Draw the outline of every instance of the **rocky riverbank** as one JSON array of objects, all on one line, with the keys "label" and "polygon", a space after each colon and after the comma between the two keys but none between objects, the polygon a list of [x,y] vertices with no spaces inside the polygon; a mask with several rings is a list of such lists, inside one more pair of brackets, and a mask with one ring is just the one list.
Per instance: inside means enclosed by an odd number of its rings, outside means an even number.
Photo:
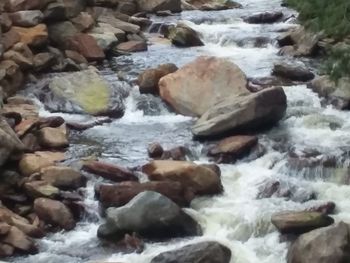
[{"label": "rocky riverbank", "polygon": [[[191,242],[162,251],[141,262],[193,262],[200,259],[206,262],[229,263],[238,257],[230,243],[204,239],[207,228],[199,212],[192,211],[198,202],[230,197],[226,202],[233,202],[225,170],[268,160],[260,171],[264,179],[252,196],[252,201],[272,200],[278,204],[285,202],[263,220],[256,236],[268,235],[277,230],[281,233],[279,244],[287,244],[289,251],[279,262],[344,262],[350,258],[346,249],[349,245],[347,224],[333,218],[338,203],[320,197],[314,189],[304,189],[301,184],[264,176],[280,166],[279,174],[285,166],[291,172],[315,168],[329,168],[338,172],[338,166],[347,164],[347,149],[342,149],[341,156],[306,148],[293,149],[293,136],[278,135],[292,117],[308,115],[307,125],[318,125],[320,121],[299,107],[302,99],[291,103],[288,97],[298,86],[307,85],[339,109],[348,109],[347,83],[337,85],[325,76],[318,76],[314,69],[298,62],[316,54],[325,40],[293,24],[284,29],[276,30],[272,43],[266,44],[261,37],[254,36],[254,48],[270,45],[279,46],[278,55],[290,62],[275,61],[268,76],[251,76],[229,58],[210,54],[192,55],[190,62],[179,65],[176,60],[137,72],[132,80],[123,77],[120,71],[112,84],[102,73],[105,61],[146,51],[161,41],[185,54],[187,49],[200,48],[206,45],[205,37],[196,24],[175,20],[176,14],[184,10],[220,15],[219,10],[232,9],[245,9],[244,4],[227,1],[132,0],[60,1],[10,0],[0,4],[1,15],[0,84],[4,101],[0,126],[1,142],[0,215],[0,256],[11,261],[22,255],[26,255],[18,260],[31,260],[29,255],[45,252],[42,242],[58,234],[66,235],[74,231],[93,214],[92,221],[99,226],[94,233],[94,246],[109,249],[110,253],[141,253],[151,246],[198,238],[199,242]],[[94,133],[97,126],[113,130],[113,124],[117,119],[129,118],[127,100],[131,98],[134,84],[138,94],[164,104],[173,113],[188,117],[185,127],[186,135],[177,136],[174,126],[167,130],[170,142],[154,142],[164,134],[162,125],[156,137],[149,129],[142,132],[151,134],[142,141],[141,165],[133,164],[133,155],[141,151],[130,152],[126,157],[115,153],[117,162],[106,161],[109,148],[105,145],[100,156],[94,150],[75,156],[72,151],[96,143],[87,139],[85,131]],[[294,19],[280,11],[259,11],[239,17],[245,24],[254,26],[278,24]],[[129,147],[134,147],[132,133],[139,128],[135,123],[127,127],[123,135]],[[32,99],[16,94],[24,89],[25,83],[40,83],[32,93]],[[323,125],[336,130],[343,125],[330,118],[321,121]],[[60,115],[76,114],[87,117],[88,121],[75,121]],[[88,261],[107,257],[102,253],[81,258],[75,262]],[[85,201],[89,196],[89,186],[100,209]],[[58,115],[43,118],[42,108]],[[200,158],[194,150],[193,142],[201,146]],[[116,137],[115,133],[107,134],[106,144],[116,148],[107,136]],[[130,159],[131,166],[117,164],[124,159]],[[283,209],[286,204],[293,203],[292,209]],[[160,17],[171,22],[154,22]],[[188,137],[192,145],[184,145]],[[234,189],[238,194],[243,189]],[[256,186],[257,182],[248,182]]]}]

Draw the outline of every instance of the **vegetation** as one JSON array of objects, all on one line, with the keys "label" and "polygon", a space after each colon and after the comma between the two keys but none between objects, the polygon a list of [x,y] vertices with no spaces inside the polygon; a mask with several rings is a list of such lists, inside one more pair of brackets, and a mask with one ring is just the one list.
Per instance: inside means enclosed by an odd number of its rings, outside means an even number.
[{"label": "vegetation", "polygon": [[[299,19],[306,27],[317,32],[322,32],[327,37],[333,38],[337,42],[341,42],[350,37],[350,0],[286,0],[287,4],[299,11],[300,14]],[[341,45],[337,45],[330,47],[327,54],[326,69],[333,79],[338,79],[344,76],[350,76],[350,45],[343,44]]]}]

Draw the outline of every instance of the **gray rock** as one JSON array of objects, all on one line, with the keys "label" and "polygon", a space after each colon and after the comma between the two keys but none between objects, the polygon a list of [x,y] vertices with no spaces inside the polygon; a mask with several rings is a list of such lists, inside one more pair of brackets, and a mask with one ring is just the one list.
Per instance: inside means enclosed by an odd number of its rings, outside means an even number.
[{"label": "gray rock", "polygon": [[281,63],[276,63],[274,66],[273,71],[272,73],[277,76],[285,78],[290,80],[297,81],[309,81],[313,79],[315,75],[307,68],[303,65],[299,64],[294,64],[283,62]]},{"label": "gray rock", "polygon": [[123,238],[125,234],[130,234],[135,232],[146,238],[171,238],[175,237],[200,235],[201,231],[200,227],[194,219],[188,215],[176,204],[168,198],[158,193],[149,191],[146,191],[139,194],[126,205],[119,208],[109,208],[107,211],[107,219],[106,223],[100,226],[98,230],[98,237],[114,240],[118,240]]},{"label": "gray rock", "polygon": [[29,27],[38,25],[43,19],[44,17],[43,13],[39,10],[29,10],[25,11],[20,11],[10,14],[10,17],[12,21],[13,25],[18,26],[25,27]]},{"label": "gray rock", "polygon": [[181,0],[136,0],[137,3],[140,11],[147,12],[154,12],[168,10],[174,12],[181,12]]}]

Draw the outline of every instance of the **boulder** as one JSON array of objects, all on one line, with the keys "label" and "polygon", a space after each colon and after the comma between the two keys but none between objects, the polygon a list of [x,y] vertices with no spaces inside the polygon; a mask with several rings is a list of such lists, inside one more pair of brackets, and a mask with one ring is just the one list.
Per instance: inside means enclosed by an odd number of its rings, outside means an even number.
[{"label": "boulder", "polygon": [[176,72],[178,69],[175,64],[170,63],[168,64],[163,64],[154,69],[146,69],[144,72],[140,74],[137,81],[139,86],[140,93],[160,94],[159,93],[159,88],[158,84],[160,79],[168,74]]},{"label": "boulder", "polygon": [[148,146],[147,150],[149,157],[157,159],[160,159],[164,152],[164,150],[162,146],[158,143],[153,143]]},{"label": "boulder", "polygon": [[139,10],[139,11],[144,12],[154,12],[168,10],[174,12],[180,12],[182,11],[181,6],[181,0],[136,0]]},{"label": "boulder", "polygon": [[58,101],[64,101],[64,104],[55,110],[73,113],[79,112],[86,113],[93,115],[106,115],[116,117],[122,116],[124,112],[124,107],[122,99],[120,98],[121,94],[113,94],[118,91],[112,87],[94,70],[87,70],[73,73],[53,78],[49,85],[49,88]]},{"label": "boulder", "polygon": [[85,9],[86,3],[88,1],[82,0],[59,0],[57,1],[50,1],[53,3],[48,4],[44,12],[45,20],[50,22],[55,21],[60,21],[76,17],[77,16]]},{"label": "boulder", "polygon": [[252,148],[256,146],[258,142],[258,138],[255,136],[240,135],[236,136],[233,136],[226,138],[220,142],[210,149],[208,154],[220,160],[220,162],[233,162],[240,158],[241,158],[248,154],[252,149]]},{"label": "boulder", "polygon": [[136,182],[126,182],[118,184],[112,185],[106,185],[104,184],[99,186],[98,191],[99,200],[102,204],[104,208],[113,207],[119,207],[124,205],[128,203],[129,201],[142,192],[147,191],[153,191],[161,194],[167,197],[180,206],[188,206],[194,197],[194,193],[187,187],[177,182],[165,181],[157,182],[153,181],[151,182],[140,183]]},{"label": "boulder", "polygon": [[11,29],[12,25],[12,21],[9,16],[8,13],[2,13],[0,17],[0,27],[2,31],[2,33],[8,32]]},{"label": "boulder", "polygon": [[75,51],[71,50],[65,50],[65,53],[66,57],[71,59],[78,64],[87,64],[88,62],[82,55]]},{"label": "boulder", "polygon": [[105,34],[90,33],[89,35],[93,37],[96,41],[98,46],[104,51],[106,52],[113,48],[115,46],[116,46],[119,41],[115,35],[114,33],[103,33]]},{"label": "boulder", "polygon": [[43,181],[32,181],[24,184],[24,188],[27,194],[28,195],[33,198],[44,197],[51,198],[55,198],[59,193],[59,189],[53,186],[47,182]]},{"label": "boulder", "polygon": [[48,32],[47,28],[45,24],[39,24],[36,26],[28,28],[20,27],[13,27],[13,28],[20,36],[20,42],[21,42],[28,45],[29,46],[34,48],[39,47],[41,47],[48,42]]},{"label": "boulder", "polygon": [[220,176],[214,171],[205,166],[196,164],[191,162],[183,161],[169,161],[160,160],[156,161],[153,161],[147,164],[142,167],[142,171],[149,176],[150,181],[171,181],[180,182],[184,186],[192,189],[195,194],[202,195],[207,195],[220,194],[223,189],[221,182]]},{"label": "boulder", "polygon": [[278,122],[284,116],[287,106],[287,101],[286,96],[282,88],[278,87],[263,89],[262,91],[247,95],[237,96],[233,96],[222,101],[211,108],[198,120],[192,128],[192,133],[198,137],[212,137],[221,136],[230,133],[235,133],[246,130],[261,128],[265,128]]},{"label": "boulder", "polygon": [[76,28],[81,32],[85,32],[90,29],[94,26],[95,22],[94,18],[88,13],[86,12],[81,12],[79,15],[72,19],[71,20],[71,21]]},{"label": "boulder", "polygon": [[83,55],[88,61],[100,61],[104,59],[105,55],[103,49],[99,46],[97,41],[96,40],[93,36],[86,34],[82,33],[73,36],[69,38],[69,43],[68,45],[69,49],[75,50],[76,51]]},{"label": "boulder", "polygon": [[147,48],[147,43],[144,41],[140,41],[132,40],[130,41],[124,42],[117,45],[114,49],[115,50],[118,52],[138,52],[147,51],[148,47]]},{"label": "boulder", "polygon": [[283,18],[283,13],[280,11],[276,11],[272,12],[266,12],[254,14],[244,18],[244,22],[255,24],[276,23],[274,22],[276,22]]},{"label": "boulder", "polygon": [[231,259],[231,250],[225,246],[217,242],[200,242],[202,243],[191,244],[175,250],[164,252],[160,254],[151,260],[151,263],[191,263],[195,262],[208,263],[229,263]]},{"label": "boulder", "polygon": [[321,227],[325,227],[330,225],[334,223],[334,219],[325,214],[318,212],[307,211],[303,211],[299,212],[292,211],[290,212],[282,212],[272,215],[271,220],[278,230],[283,234],[302,234]]},{"label": "boulder", "polygon": [[10,14],[10,17],[14,26],[27,27],[32,27],[37,25],[42,22],[42,21],[44,17],[43,13],[39,10],[28,10],[24,11],[20,11],[13,13]]},{"label": "boulder", "polygon": [[140,26],[130,23],[124,21],[111,16],[99,16],[97,20],[99,24],[103,23],[104,24],[108,24],[113,27],[128,33],[139,33],[140,31]]},{"label": "boulder", "polygon": [[314,230],[299,236],[297,240],[294,242],[289,250],[287,258],[288,263],[338,263],[349,262],[350,258],[350,253],[348,249],[350,245],[349,234],[349,225],[342,222],[331,226],[330,226]]},{"label": "boulder", "polygon": [[3,34],[2,33],[2,37],[0,41],[0,42],[3,46],[4,51],[8,50],[21,40],[21,37],[19,33],[13,28],[12,27],[9,31]]},{"label": "boulder", "polygon": [[51,24],[48,27],[49,36],[52,43],[64,49],[70,49],[69,46],[69,39],[72,38],[78,34],[79,32],[73,24],[69,21],[65,21],[63,22],[59,22]]},{"label": "boulder", "polygon": [[309,81],[313,79],[315,75],[307,68],[303,65],[299,64],[292,64],[284,62],[280,63],[276,63],[274,66],[273,71],[272,73],[277,76],[285,78],[290,80],[297,81]]},{"label": "boulder", "polygon": [[38,217],[45,222],[53,225],[58,226],[66,230],[72,230],[75,226],[75,221],[71,211],[69,210],[67,206],[62,203],[61,202],[45,198],[39,198],[34,201],[34,210]]},{"label": "boulder", "polygon": [[84,162],[82,169],[88,172],[99,175],[102,177],[112,181],[118,182],[127,181],[138,181],[138,179],[134,174],[133,172],[126,168],[113,164],[103,162],[95,161],[89,161],[85,163]]},{"label": "boulder", "polygon": [[29,69],[33,66],[33,62],[32,59],[26,57],[20,53],[16,51],[12,50],[8,50],[10,51],[5,52],[3,56],[3,59],[7,60],[11,60],[15,62],[20,68],[21,70],[25,70]]},{"label": "boulder", "polygon": [[20,251],[30,253],[35,253],[37,250],[35,242],[25,234],[18,228],[14,226],[12,226],[8,234],[3,238],[2,239],[2,243],[4,243],[13,247],[19,250]]},{"label": "boulder", "polygon": [[240,8],[243,6],[242,5],[234,1],[230,0],[222,0],[224,1],[218,0],[182,0],[182,6],[183,10],[194,10],[198,9],[204,11],[213,11],[224,10],[229,9]]},{"label": "boulder", "polygon": [[126,32],[107,23],[103,23],[101,21],[98,25],[93,28],[90,32],[92,34],[103,34],[101,35],[108,34],[113,34],[118,39],[118,43],[119,42],[125,41],[126,37]]},{"label": "boulder", "polygon": [[47,4],[54,1],[55,0],[9,0],[11,1],[7,1],[7,5],[6,7],[9,12],[16,12],[22,10],[32,10],[45,8]]},{"label": "boulder", "polygon": [[42,147],[49,148],[49,149],[62,148],[67,147],[69,144],[67,136],[67,131],[65,127],[64,125],[64,127],[54,128],[50,127],[46,127],[39,130],[38,135],[39,142]]},{"label": "boulder", "polygon": [[34,173],[39,172],[43,168],[47,167],[52,166],[57,162],[63,161],[65,159],[64,154],[65,153],[57,152],[36,152],[29,154],[25,154],[20,161],[19,166],[19,168],[22,174],[26,176],[29,176]]},{"label": "boulder", "polygon": [[41,180],[42,180],[52,185],[61,189],[76,189],[85,185],[86,180],[84,176],[80,173],[71,168],[62,166],[52,166],[41,169],[40,173],[41,175]]},{"label": "boulder", "polygon": [[146,191],[141,193],[134,198],[125,206],[118,208],[111,208],[107,209],[107,216],[106,223],[100,226],[98,230],[98,237],[113,240],[120,240],[127,234],[137,233],[146,238],[154,239],[158,239],[200,235],[201,231],[200,227],[196,221],[182,210],[179,206],[166,197],[158,193],[149,191]]},{"label": "boulder", "polygon": [[169,33],[166,37],[170,39],[173,45],[181,47],[188,47],[203,46],[204,44],[201,40],[197,32],[193,29],[187,25],[183,23],[178,23],[176,26],[169,29]]},{"label": "boulder", "polygon": [[240,68],[226,59],[213,57],[199,57],[194,61],[186,65],[175,72],[160,79],[159,86],[160,96],[180,114],[198,117],[202,115],[209,109],[220,101],[233,95],[242,95],[251,93],[247,89],[247,78]]},{"label": "boulder", "polygon": [[56,63],[56,59],[54,55],[48,52],[43,52],[35,55],[33,59],[33,66],[35,71],[49,71],[52,66]]}]

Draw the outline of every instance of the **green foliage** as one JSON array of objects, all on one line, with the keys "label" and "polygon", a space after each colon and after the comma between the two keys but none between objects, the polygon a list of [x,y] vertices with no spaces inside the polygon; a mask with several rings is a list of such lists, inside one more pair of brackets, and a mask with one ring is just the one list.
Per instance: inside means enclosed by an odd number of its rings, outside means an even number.
[{"label": "green foliage", "polygon": [[342,77],[346,76],[350,76],[350,46],[344,46],[342,47],[335,47],[331,49],[330,50],[325,63],[325,71],[330,75],[332,79],[336,81]]}]

